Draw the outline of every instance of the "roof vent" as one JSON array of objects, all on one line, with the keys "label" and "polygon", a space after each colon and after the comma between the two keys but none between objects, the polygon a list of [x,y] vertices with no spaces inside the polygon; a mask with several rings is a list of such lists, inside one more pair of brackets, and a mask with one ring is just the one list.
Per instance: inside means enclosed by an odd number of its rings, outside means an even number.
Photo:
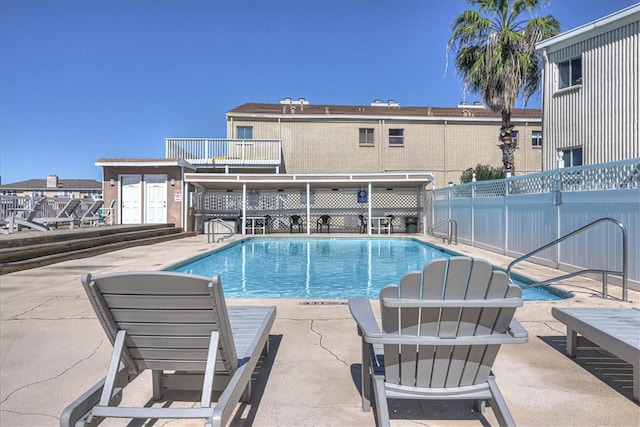
[{"label": "roof vent", "polygon": [[457,108],[485,108],[483,104],[482,103],[478,101],[474,101],[472,104],[468,104],[467,101],[463,100],[460,104],[457,105]]},{"label": "roof vent", "polygon": [[293,105],[309,105],[309,101],[304,98],[299,98],[298,100],[294,100],[289,97],[287,97],[280,101],[280,104]]},{"label": "roof vent", "polygon": [[379,99],[375,99],[373,103],[369,104],[372,106],[381,106],[388,107],[390,106],[395,107],[399,107],[400,105],[394,101],[395,100],[390,99],[385,103],[384,103]]}]

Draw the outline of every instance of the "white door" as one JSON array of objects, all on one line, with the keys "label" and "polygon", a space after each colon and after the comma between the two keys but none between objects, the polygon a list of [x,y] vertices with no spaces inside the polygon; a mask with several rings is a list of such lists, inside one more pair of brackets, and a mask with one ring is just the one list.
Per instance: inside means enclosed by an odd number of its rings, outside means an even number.
[{"label": "white door", "polygon": [[124,175],[120,177],[121,184],[122,216],[122,224],[142,224],[142,214],[141,205],[142,197],[141,192],[142,188],[141,183],[141,175]]},{"label": "white door", "polygon": [[144,175],[145,185],[145,204],[146,210],[145,219],[145,223],[167,223],[167,175]]}]

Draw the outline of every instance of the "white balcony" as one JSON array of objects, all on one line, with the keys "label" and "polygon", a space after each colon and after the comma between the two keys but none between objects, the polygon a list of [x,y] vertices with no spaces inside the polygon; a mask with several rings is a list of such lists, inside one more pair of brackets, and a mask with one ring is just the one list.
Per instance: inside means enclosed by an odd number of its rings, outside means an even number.
[{"label": "white balcony", "polygon": [[281,140],[247,139],[223,139],[201,138],[166,138],[166,158],[181,158],[196,166],[207,166],[222,167],[233,166],[262,167],[278,167],[281,163]]}]

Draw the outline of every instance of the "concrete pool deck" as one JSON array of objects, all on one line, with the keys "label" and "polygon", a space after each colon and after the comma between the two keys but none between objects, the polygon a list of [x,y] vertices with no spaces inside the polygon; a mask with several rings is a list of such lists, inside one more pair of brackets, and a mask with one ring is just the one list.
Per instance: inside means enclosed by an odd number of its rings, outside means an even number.
[{"label": "concrete pool deck", "polygon": [[[201,235],[142,247],[135,247],[0,276],[0,426],[56,426],[63,408],[106,374],[111,348],[83,292],[79,278],[82,273],[98,274],[115,271],[158,270],[221,245],[207,243],[206,236]],[[575,360],[563,354],[565,327],[551,316],[551,307],[559,306],[639,307],[640,293],[629,290],[629,302],[600,298],[601,283],[582,278],[573,278],[570,285],[556,287],[575,293],[572,299],[560,301],[527,302],[515,315],[529,332],[529,343],[522,345],[502,346],[494,367],[496,378],[514,418],[519,426],[640,426],[640,406],[632,399],[630,367],[600,351],[586,351]],[[239,405],[231,424],[237,426],[374,426],[373,412],[363,413],[360,404],[360,342],[347,306],[343,304],[305,305],[303,300],[229,300],[228,304],[276,305],[278,312],[271,334],[271,354],[260,363],[251,404]],[[426,425],[433,426],[497,426],[492,410],[479,415],[468,401],[396,402],[390,405],[392,426]],[[123,402],[142,405],[150,403],[149,375],[142,375],[126,390]],[[505,268],[510,258],[462,245],[446,247],[465,254],[484,258]],[[548,277],[549,269],[526,263],[517,272],[532,277]],[[165,426],[199,426],[201,421],[162,421],[155,424]],[[101,425],[150,425],[120,420],[107,420]],[[173,401],[157,404],[177,406],[192,404],[172,395]],[[416,235],[409,236],[439,244],[442,240]],[[619,298],[621,289],[611,286],[609,293]]]}]

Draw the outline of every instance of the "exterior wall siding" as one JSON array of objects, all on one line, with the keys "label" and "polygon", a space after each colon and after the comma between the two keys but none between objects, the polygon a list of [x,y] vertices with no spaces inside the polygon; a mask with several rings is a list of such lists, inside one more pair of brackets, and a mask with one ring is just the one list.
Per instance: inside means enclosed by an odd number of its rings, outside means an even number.
[{"label": "exterior wall siding", "polygon": [[[640,88],[640,13],[616,27],[566,46],[547,46],[548,60],[545,64],[544,77],[545,104],[543,110],[545,148],[543,169],[547,170],[556,167],[556,154],[559,150],[577,147],[583,147],[583,164],[594,164],[640,157]],[[582,57],[582,84],[558,91],[558,63],[576,57]]]}]

